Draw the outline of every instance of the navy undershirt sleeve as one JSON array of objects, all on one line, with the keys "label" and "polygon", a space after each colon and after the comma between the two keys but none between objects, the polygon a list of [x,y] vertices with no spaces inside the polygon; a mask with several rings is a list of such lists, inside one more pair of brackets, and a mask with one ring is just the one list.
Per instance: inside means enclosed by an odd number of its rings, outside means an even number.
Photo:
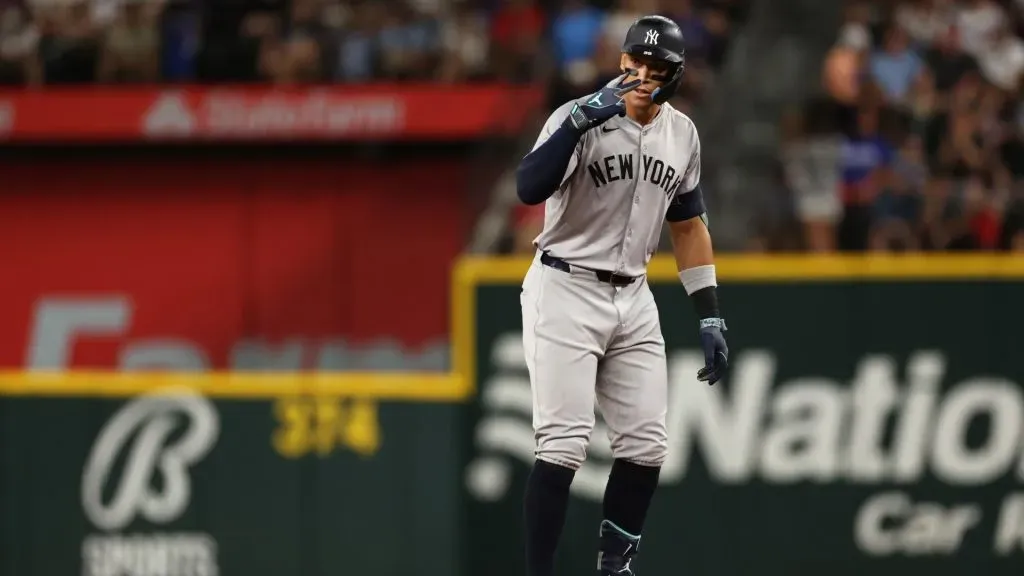
[{"label": "navy undershirt sleeve", "polygon": [[706,210],[700,185],[698,184],[693,190],[682,194],[678,194],[673,200],[666,212],[666,219],[670,222],[681,222],[704,214]]},{"label": "navy undershirt sleeve", "polygon": [[558,188],[581,136],[581,132],[561,126],[542,144],[523,158],[518,166],[516,176],[518,197],[524,204],[535,205],[546,201]]}]

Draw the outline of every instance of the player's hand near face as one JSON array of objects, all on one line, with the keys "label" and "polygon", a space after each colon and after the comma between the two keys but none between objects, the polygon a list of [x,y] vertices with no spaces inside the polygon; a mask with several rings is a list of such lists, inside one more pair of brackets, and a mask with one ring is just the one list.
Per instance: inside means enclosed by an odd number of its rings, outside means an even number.
[{"label": "player's hand near face", "polygon": [[[557,124],[545,127],[551,131],[546,139],[540,140],[533,150],[523,158],[516,172],[517,194],[522,202],[528,205],[537,205],[547,200],[558,189],[566,175],[582,138],[585,132],[602,124],[613,117],[624,115],[626,111],[623,97],[642,83],[639,79],[626,83],[626,75],[622,75],[599,91],[573,104],[565,118],[556,120]],[[555,117],[549,118],[549,125]]]},{"label": "player's hand near face", "polygon": [[601,125],[608,120],[616,116],[623,116],[626,110],[623,98],[628,93],[641,85],[642,81],[638,78],[626,83],[627,74],[623,74],[616,81],[574,105],[565,121],[564,125],[581,133]]},{"label": "player's hand near face", "polygon": [[626,74],[626,80],[633,79],[641,80],[641,84],[626,96],[627,103],[632,106],[640,108],[648,106],[654,102],[671,76],[670,64],[647,57],[641,57],[629,54],[622,54],[621,68]]}]

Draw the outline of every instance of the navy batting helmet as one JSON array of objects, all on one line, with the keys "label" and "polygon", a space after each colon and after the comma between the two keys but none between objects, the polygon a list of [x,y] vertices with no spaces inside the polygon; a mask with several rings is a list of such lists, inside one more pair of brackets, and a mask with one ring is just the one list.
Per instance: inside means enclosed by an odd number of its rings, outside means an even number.
[{"label": "navy batting helmet", "polygon": [[665,102],[676,92],[681,79],[685,62],[685,42],[679,26],[670,19],[657,15],[650,15],[639,18],[628,28],[621,52],[637,56],[653,58],[670,64],[669,73],[663,85],[653,94],[654,101],[659,104]]}]

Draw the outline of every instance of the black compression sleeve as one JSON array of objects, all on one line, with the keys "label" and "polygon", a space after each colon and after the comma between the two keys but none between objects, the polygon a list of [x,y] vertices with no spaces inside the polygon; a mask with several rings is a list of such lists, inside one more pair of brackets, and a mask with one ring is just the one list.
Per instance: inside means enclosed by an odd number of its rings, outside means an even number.
[{"label": "black compression sleeve", "polygon": [[700,319],[715,318],[720,317],[719,306],[716,287],[710,286],[696,291],[690,296],[695,308]]},{"label": "black compression sleeve", "polygon": [[562,125],[541,145],[523,158],[518,167],[516,175],[518,196],[523,203],[530,205],[540,204],[548,199],[558,189],[582,133]]}]

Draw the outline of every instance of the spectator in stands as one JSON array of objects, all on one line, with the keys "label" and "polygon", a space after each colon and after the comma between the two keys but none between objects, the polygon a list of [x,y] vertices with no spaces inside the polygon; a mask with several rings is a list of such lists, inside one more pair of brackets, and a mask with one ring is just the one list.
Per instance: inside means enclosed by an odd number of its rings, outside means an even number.
[{"label": "spectator in stands", "polygon": [[1003,217],[1003,210],[1002,199],[991,178],[977,178],[972,180],[965,203],[974,249],[992,250],[997,248],[999,241],[1001,224]]},{"label": "spectator in stands", "polygon": [[983,87],[978,76],[972,75],[964,78],[954,89],[947,111],[935,119],[931,144],[933,152],[933,169],[948,175],[956,180],[964,180],[984,170],[987,164],[984,137],[979,109],[982,101]]},{"label": "spectator in stands", "polygon": [[222,4],[215,10],[207,10],[204,14],[202,47],[198,59],[198,79],[208,82],[252,82],[265,80],[265,71],[261,69],[261,55],[264,42],[273,40],[280,32],[281,7],[275,2],[269,1],[265,3],[253,2]]},{"label": "spectator in stands", "polygon": [[441,52],[440,33],[436,20],[415,10],[406,3],[396,3],[388,7],[380,32],[379,39],[381,72],[383,77],[394,80],[424,80],[431,76],[439,65]]},{"label": "spectator in stands", "polygon": [[871,29],[874,19],[874,15],[868,0],[852,0],[845,5],[842,15],[843,19],[838,32],[836,45],[866,50],[871,46]]},{"label": "spectator in stands", "polygon": [[920,227],[921,225],[920,236],[924,247],[931,249],[942,249],[949,243],[951,227],[950,223],[955,215],[955,210],[951,208],[953,196],[952,192],[953,188],[952,183],[948,178],[933,174],[929,178],[924,190],[922,201]]},{"label": "spectator in stands", "polygon": [[160,39],[158,27],[159,5],[147,4],[146,0],[124,0],[118,7],[118,12],[115,18],[101,33],[100,49],[97,76],[97,81],[113,83],[154,83],[160,78]]},{"label": "spectator in stands", "polygon": [[493,70],[499,78],[514,81],[525,81],[535,77],[536,54],[546,49],[543,37],[547,25],[544,14],[533,0],[504,0],[493,18],[491,32],[492,43],[491,48]]},{"label": "spectator in stands", "polygon": [[201,12],[197,2],[175,2],[167,5],[161,19],[160,37],[161,41],[160,60],[162,80],[166,82],[184,82],[195,80],[197,71],[196,66],[201,44]]},{"label": "spectator in stands", "polygon": [[863,93],[863,70],[871,43],[868,27],[869,13],[864,3],[855,3],[848,6],[845,15],[845,20],[836,43],[826,55],[822,74],[825,92],[833,103],[835,117],[842,131],[850,134],[855,133],[857,109]]},{"label": "spectator in stands", "polygon": [[908,35],[915,48],[924,49],[931,45],[952,28],[955,21],[952,0],[906,0],[895,9],[895,21]]},{"label": "spectator in stands", "polygon": [[999,249],[1004,250],[1010,250],[1024,252],[1024,195],[1020,199],[1016,200],[1007,211],[1004,220],[1002,229],[1000,230]]},{"label": "spectator in stands", "polygon": [[986,209],[986,194],[984,182],[977,178],[971,178],[959,183],[953,182],[954,195],[947,202],[945,208],[945,218],[943,222],[945,228],[944,245],[938,245],[939,249],[954,251],[967,250],[976,250],[984,248],[986,238],[992,235],[992,220]]},{"label": "spectator in stands", "polygon": [[1024,71],[1024,42],[1014,34],[1009,20],[1003,20],[998,24],[989,40],[978,54],[979,63],[982,75],[991,84],[1008,93],[1016,93],[1020,86],[1021,76]]},{"label": "spectator in stands", "polygon": [[371,0],[360,0],[353,3],[347,19],[341,27],[337,44],[337,52],[334,78],[343,82],[361,82],[370,80],[378,75],[379,63],[379,46],[377,40],[377,35],[383,23],[386,9],[383,3]]},{"label": "spectator in stands", "polygon": [[289,17],[284,26],[285,32],[284,36],[288,41],[297,43],[309,42],[315,45],[315,49],[319,53],[323,43],[327,42],[333,31],[332,27],[328,24],[329,20],[326,14],[329,5],[326,0],[291,0]]},{"label": "spectator in stands", "polygon": [[925,198],[925,207],[922,220],[923,228],[922,238],[928,248],[938,250],[958,250],[999,249],[1000,243],[1009,240],[1004,227],[1001,207],[995,202],[996,198],[983,178],[972,178],[959,183],[942,176],[937,176],[932,180]]},{"label": "spectator in stands", "polygon": [[912,88],[910,100],[908,104],[907,115],[910,122],[909,128],[912,133],[919,136],[925,133],[929,124],[937,113],[940,105],[939,94],[936,88],[935,77],[927,67],[924,72],[919,75],[917,80]]},{"label": "spectator in stands", "polygon": [[43,81],[48,84],[76,84],[89,83],[96,80],[98,53],[99,31],[94,23],[90,5],[87,0],[68,0],[64,2],[39,4],[34,8],[41,35],[34,66],[38,66]]},{"label": "spectator in stands", "polygon": [[[1010,129],[1006,90],[1020,74],[1013,67],[1016,39],[1004,34],[997,37],[1002,44],[980,42],[980,30],[1003,31],[1002,25],[994,26],[992,15],[1002,14],[991,2],[971,2],[952,18],[950,2],[910,2],[896,8],[894,21],[883,27],[882,50],[875,53],[866,68],[878,91],[885,96],[875,115],[860,113],[861,131],[844,146],[845,209],[839,244],[848,249],[862,249],[867,231],[866,245],[875,250],[910,249],[986,249],[999,245],[1001,218],[1012,176],[1000,159],[1016,153],[1016,130]],[[974,57],[959,48],[959,38],[965,26],[974,37],[974,54],[993,57],[983,78]],[[833,79],[831,94],[844,95],[852,102],[852,82],[844,83],[851,75],[826,74],[826,82]],[[861,85],[857,101],[863,107],[876,88]],[[898,33],[902,27],[912,32],[914,44],[910,45]],[[864,123],[881,124],[884,129],[864,130]],[[855,38],[856,28],[846,27],[843,32]],[[923,63],[915,59],[918,50],[925,56]],[[1006,58],[994,58],[998,46]]]},{"label": "spectator in stands", "polygon": [[41,71],[31,66],[35,61],[35,56],[39,41],[39,30],[34,24],[26,7],[19,1],[0,2],[0,85],[16,85],[28,82],[35,84],[41,82]]},{"label": "spectator in stands", "polygon": [[963,0],[963,4],[957,16],[956,25],[959,30],[963,49],[970,55],[977,57],[986,49],[992,36],[1000,26],[1006,17],[1002,9],[992,0]]},{"label": "spectator in stands", "polygon": [[555,94],[553,104],[557,104],[576,96],[590,92],[598,82],[598,65],[596,61],[598,46],[605,23],[606,15],[603,11],[584,0],[568,0],[554,20],[552,26],[552,40],[557,69]]},{"label": "spectator in stands", "polygon": [[947,92],[963,78],[966,74],[977,70],[977,64],[974,58],[962,50],[959,31],[956,26],[950,26],[942,33],[937,36],[935,41],[925,52],[925,59],[934,77],[935,89],[942,93]]},{"label": "spectator in stands", "polygon": [[840,195],[839,163],[843,142],[843,137],[835,118],[834,109],[826,99],[814,102],[804,110],[788,115],[783,125],[784,136],[781,160],[785,179],[793,196],[796,217],[801,225],[805,248],[813,252],[830,252],[836,249],[836,226],[842,214]]},{"label": "spectator in stands", "polygon": [[445,82],[452,82],[482,80],[489,77],[489,50],[488,23],[485,15],[474,6],[470,0],[455,0],[451,14],[442,21],[440,32],[443,55],[438,78]]},{"label": "spectator in stands", "polygon": [[880,193],[889,185],[894,152],[892,146],[879,132],[879,108],[866,106],[859,111],[857,119],[858,125],[856,134],[847,138],[843,144],[841,160],[844,212],[839,232],[839,247],[843,250],[864,251],[867,247],[875,203]]},{"label": "spectator in stands", "polygon": [[920,219],[921,201],[921,194],[928,175],[921,138],[915,134],[905,139],[904,144],[894,155],[889,185],[881,190],[873,206],[869,248],[875,251],[906,251],[920,249],[918,223]]},{"label": "spectator in stands", "polygon": [[999,140],[998,151],[999,160],[1006,169],[1005,178],[1011,181],[1024,181],[1024,139],[1022,135],[1024,131],[1024,105],[1019,98],[1007,98],[1000,113],[1002,133]]},{"label": "spectator in stands", "polygon": [[908,102],[912,86],[918,81],[918,77],[924,70],[922,61],[910,46],[907,35],[899,25],[892,25],[886,30],[882,49],[874,52],[870,58],[869,67],[871,78],[880,89],[887,103],[896,106],[905,106]]},{"label": "spectator in stands", "polygon": [[261,34],[260,69],[264,77],[276,83],[317,82],[322,79],[322,45],[328,40],[329,32],[323,21],[321,0],[293,0],[288,13],[282,17],[272,17]]}]

